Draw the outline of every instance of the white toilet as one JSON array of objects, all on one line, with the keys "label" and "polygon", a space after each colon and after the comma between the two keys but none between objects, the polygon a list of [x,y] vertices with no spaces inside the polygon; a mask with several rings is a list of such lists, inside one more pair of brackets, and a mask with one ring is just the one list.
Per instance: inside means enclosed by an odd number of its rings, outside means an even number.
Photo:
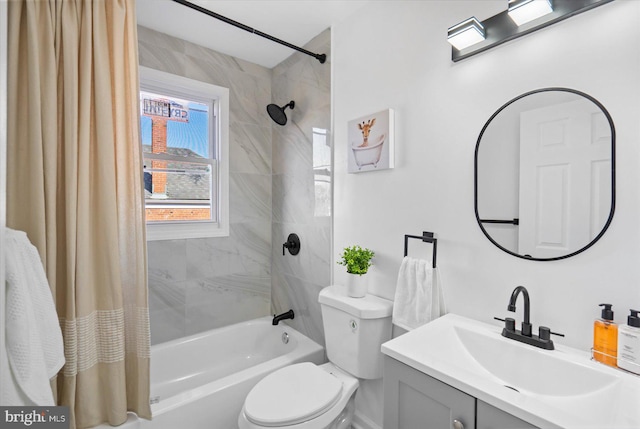
[{"label": "white toilet", "polygon": [[367,295],[363,298],[347,297],[345,287],[331,286],[322,290],[319,295],[326,341],[327,356],[330,362],[319,366],[309,362],[294,364],[280,369],[267,376],[254,387],[247,396],[238,420],[239,429],[285,428],[290,429],[346,429],[350,427],[355,408],[355,392],[359,385],[358,378],[373,379],[382,378],[382,363],[381,344],[391,338],[391,326],[392,302],[372,295]]}]

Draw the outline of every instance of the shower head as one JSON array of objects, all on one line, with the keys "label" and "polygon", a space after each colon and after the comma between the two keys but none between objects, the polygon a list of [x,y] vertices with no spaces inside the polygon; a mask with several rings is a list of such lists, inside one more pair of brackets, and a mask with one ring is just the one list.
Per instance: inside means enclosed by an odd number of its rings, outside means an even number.
[{"label": "shower head", "polygon": [[293,109],[296,103],[292,100],[287,104],[281,107],[280,107],[275,104],[269,104],[267,107],[267,111],[272,120],[283,127],[287,122],[287,117],[284,110],[288,107]]}]

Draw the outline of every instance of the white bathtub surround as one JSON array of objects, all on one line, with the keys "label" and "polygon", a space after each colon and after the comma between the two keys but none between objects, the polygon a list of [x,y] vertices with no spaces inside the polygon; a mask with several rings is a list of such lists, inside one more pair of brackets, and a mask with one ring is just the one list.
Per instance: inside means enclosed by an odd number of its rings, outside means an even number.
[{"label": "white bathtub surround", "polygon": [[[232,428],[237,426],[237,419],[246,396],[257,382],[276,369],[300,362],[322,363],[324,359],[324,349],[283,322],[276,326],[271,325],[271,317],[264,317],[152,346],[151,385],[151,396],[153,421],[139,420],[132,415],[122,429],[174,429],[178,427],[193,429]],[[108,429],[110,426],[100,426],[101,429]]]},{"label": "white bathtub surround", "polygon": [[[273,289],[272,294],[273,305],[286,310],[290,309],[295,309],[296,315],[295,319],[286,321],[288,324],[306,335],[318,343],[323,345],[325,344],[321,313],[317,304],[317,297],[323,287],[312,281],[304,280],[291,275],[286,275],[279,272],[274,272],[273,277],[273,281],[279,286]],[[276,314],[275,310],[271,313]]]},{"label": "white bathtub surround", "polygon": [[270,314],[271,290],[271,165],[272,161],[271,124],[265,109],[271,98],[271,71],[265,68],[144,27],[138,27],[140,65],[230,88],[229,154],[230,186],[230,238],[172,240],[149,243],[149,282],[152,344],[155,344]]},{"label": "white bathtub surround", "polygon": [[[325,65],[304,54],[295,53],[272,70],[271,101],[279,105],[295,100],[295,109],[287,110],[288,122],[286,126],[271,125],[273,140],[272,180],[273,192],[272,223],[271,312],[279,314],[292,308],[296,311],[296,317],[290,324],[319,343],[324,344],[324,339],[320,309],[316,300],[321,289],[331,283],[331,181],[332,177],[331,152],[332,140],[330,98],[331,76],[331,31],[327,29],[304,46],[308,50],[329,54]],[[282,256],[282,244],[290,232],[298,234],[302,243],[302,251],[294,257],[290,255]]]},{"label": "white bathtub surround", "polygon": [[[300,310],[292,324],[319,343],[324,343],[320,313],[316,300],[320,289],[331,282],[331,200],[330,59],[324,64],[296,52],[272,70],[261,67],[143,27],[139,27],[140,64],[149,67],[227,87],[231,89],[230,144],[231,237],[224,239],[175,240],[149,243],[150,311],[154,344],[238,321],[217,316],[228,315],[230,303],[242,303],[249,319],[292,309]],[[290,112],[288,125],[283,127],[273,124],[266,113],[267,104],[278,101],[296,99],[296,109]],[[303,241],[304,251],[295,257],[282,257],[282,244],[290,232],[296,232]],[[329,53],[331,36],[328,29],[306,45],[307,49]],[[327,131],[323,136],[313,129]]]}]

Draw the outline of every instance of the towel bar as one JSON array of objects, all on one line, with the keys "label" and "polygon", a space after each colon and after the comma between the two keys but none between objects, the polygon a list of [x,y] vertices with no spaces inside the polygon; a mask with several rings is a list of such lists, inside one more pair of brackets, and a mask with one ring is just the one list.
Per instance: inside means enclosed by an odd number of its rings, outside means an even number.
[{"label": "towel bar", "polygon": [[422,236],[410,235],[404,235],[404,256],[408,255],[408,238],[419,239],[425,242],[433,244],[432,263],[432,267],[436,269],[437,247],[437,240],[434,236],[434,233],[432,232],[423,231]]},{"label": "towel bar", "polygon": [[519,218],[515,218],[512,220],[505,220],[485,219],[480,219],[481,224],[482,223],[501,224],[506,224],[519,225]]}]

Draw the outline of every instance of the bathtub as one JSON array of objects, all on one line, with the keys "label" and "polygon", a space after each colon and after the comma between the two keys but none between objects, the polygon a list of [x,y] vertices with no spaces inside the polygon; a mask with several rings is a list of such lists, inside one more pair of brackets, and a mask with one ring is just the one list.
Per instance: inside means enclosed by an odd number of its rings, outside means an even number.
[{"label": "bathtub", "polygon": [[372,142],[369,146],[363,147],[352,145],[352,148],[354,159],[359,170],[364,166],[368,165],[372,165],[376,168],[382,154],[383,144],[387,135],[383,134],[372,138]]},{"label": "bathtub", "polygon": [[[153,420],[149,421],[130,415],[126,423],[117,427],[124,429],[226,429],[237,428],[237,420],[246,396],[254,385],[264,377],[275,370],[293,363],[308,361],[320,364],[324,362],[324,348],[282,322],[276,326],[271,325],[271,316],[197,334],[191,336],[152,346],[151,351],[151,405]],[[108,424],[97,428],[112,428]]]}]

